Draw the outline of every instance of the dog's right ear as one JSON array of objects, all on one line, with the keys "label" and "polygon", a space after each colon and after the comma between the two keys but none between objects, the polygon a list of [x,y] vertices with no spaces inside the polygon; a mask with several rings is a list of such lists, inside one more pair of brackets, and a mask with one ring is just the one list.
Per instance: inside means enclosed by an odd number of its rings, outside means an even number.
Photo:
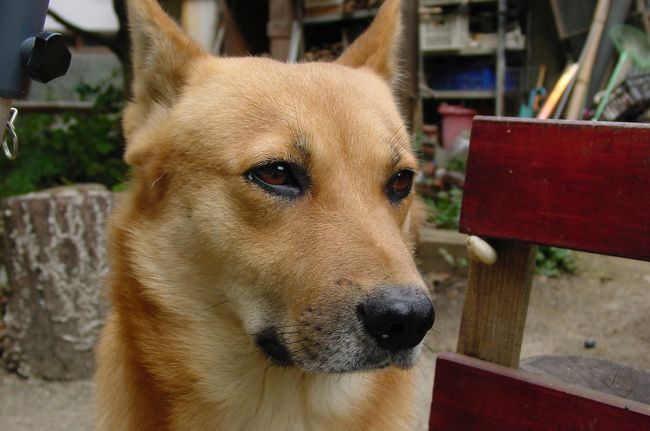
[{"label": "dog's right ear", "polygon": [[340,64],[355,68],[360,68],[364,67],[374,71],[384,78],[388,82],[394,85],[398,79],[399,61],[398,49],[402,30],[401,15],[402,0],[386,0],[368,29],[353,42],[351,46],[346,49],[337,61]]},{"label": "dog's right ear", "polygon": [[159,116],[173,106],[184,85],[193,63],[207,54],[200,46],[183,33],[176,23],[164,12],[156,0],[127,0],[128,18],[130,28],[133,72],[132,93],[132,100],[124,112],[124,131],[128,144],[125,157],[128,164],[137,165],[146,154],[143,140],[131,139],[134,133],[153,116]]}]

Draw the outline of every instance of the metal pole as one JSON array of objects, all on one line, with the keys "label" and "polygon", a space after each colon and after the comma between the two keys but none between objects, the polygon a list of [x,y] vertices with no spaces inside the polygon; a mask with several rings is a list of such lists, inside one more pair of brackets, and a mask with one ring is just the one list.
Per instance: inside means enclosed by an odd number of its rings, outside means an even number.
[{"label": "metal pole", "polygon": [[505,91],[506,69],[506,31],[507,5],[507,0],[499,0],[498,7],[498,37],[497,56],[496,79],[496,95],[495,112],[496,116],[503,116],[505,109]]}]

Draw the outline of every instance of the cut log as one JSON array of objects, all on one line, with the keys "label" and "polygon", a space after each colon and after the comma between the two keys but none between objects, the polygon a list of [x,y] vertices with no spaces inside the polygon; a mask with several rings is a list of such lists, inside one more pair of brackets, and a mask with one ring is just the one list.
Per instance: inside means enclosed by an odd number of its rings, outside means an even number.
[{"label": "cut log", "polygon": [[93,370],[93,347],[108,308],[104,293],[104,280],[107,273],[106,244],[106,226],[112,203],[112,194],[101,186],[85,185],[59,188],[6,199],[1,204],[5,225],[5,256],[9,279],[9,289],[5,314],[6,334],[3,344],[3,359],[7,368],[23,376],[54,380],[71,380],[91,377]]}]

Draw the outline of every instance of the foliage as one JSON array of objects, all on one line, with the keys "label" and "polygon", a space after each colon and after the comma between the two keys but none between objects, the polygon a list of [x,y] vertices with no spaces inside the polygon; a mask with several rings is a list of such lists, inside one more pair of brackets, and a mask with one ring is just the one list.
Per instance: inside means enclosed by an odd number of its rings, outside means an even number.
[{"label": "foliage", "polygon": [[0,158],[0,198],[29,192],[40,189],[61,185],[93,182],[103,184],[111,188],[122,182],[126,176],[127,168],[122,160],[123,142],[120,120],[120,115],[124,98],[123,92],[111,85],[105,84],[94,86],[82,84],[76,89],[81,100],[95,100],[93,111],[86,113],[24,114],[17,116],[16,127],[20,142],[20,152],[18,160],[10,161]]},{"label": "foliage", "polygon": [[426,202],[429,207],[432,211],[432,216],[429,221],[433,222],[438,229],[445,229],[456,230],[458,229],[462,199],[462,190],[453,187],[452,189],[439,191],[433,199],[427,199]]},{"label": "foliage", "polygon": [[439,256],[451,267],[455,269],[460,269],[467,268],[468,264],[468,261],[466,257],[456,257],[446,249],[442,246],[438,251]]},{"label": "foliage", "polygon": [[575,253],[569,250],[554,247],[540,246],[536,256],[536,265],[537,273],[543,275],[552,277],[562,274],[575,274],[578,270]]},{"label": "foliage", "polygon": [[452,171],[454,171],[464,173],[466,172],[467,162],[467,156],[464,154],[459,156],[452,158],[449,162],[447,166],[447,170]]}]

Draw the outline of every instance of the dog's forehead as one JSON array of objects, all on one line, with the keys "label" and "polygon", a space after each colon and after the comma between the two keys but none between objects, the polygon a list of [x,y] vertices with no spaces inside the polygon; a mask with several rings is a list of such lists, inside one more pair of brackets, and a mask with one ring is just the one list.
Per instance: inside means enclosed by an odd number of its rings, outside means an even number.
[{"label": "dog's forehead", "polygon": [[[178,118],[185,130],[193,130],[194,137],[182,140],[206,146],[204,154],[214,153],[214,157],[223,157],[223,151],[232,151],[237,148],[238,156],[249,151],[257,158],[277,158],[295,149],[297,141],[304,140],[317,153],[346,152],[353,159],[372,157],[382,164],[394,156],[395,148],[401,148],[405,160],[412,160],[408,148],[409,138],[388,84],[373,72],[327,63],[285,64],[262,58],[242,58],[238,59],[212,59],[198,66],[176,110]],[[243,165],[255,162],[246,157],[236,157]]]},{"label": "dog's forehead", "polygon": [[212,99],[207,104],[216,110],[220,108],[231,111],[233,104],[267,112],[301,109],[305,115],[312,111],[320,115],[329,111],[338,112],[360,110],[377,112],[387,117],[399,117],[395,103],[388,84],[376,74],[364,69],[354,69],[334,63],[319,63],[287,64],[263,58],[249,58],[212,58],[198,66],[192,77],[194,97],[198,96]]}]

